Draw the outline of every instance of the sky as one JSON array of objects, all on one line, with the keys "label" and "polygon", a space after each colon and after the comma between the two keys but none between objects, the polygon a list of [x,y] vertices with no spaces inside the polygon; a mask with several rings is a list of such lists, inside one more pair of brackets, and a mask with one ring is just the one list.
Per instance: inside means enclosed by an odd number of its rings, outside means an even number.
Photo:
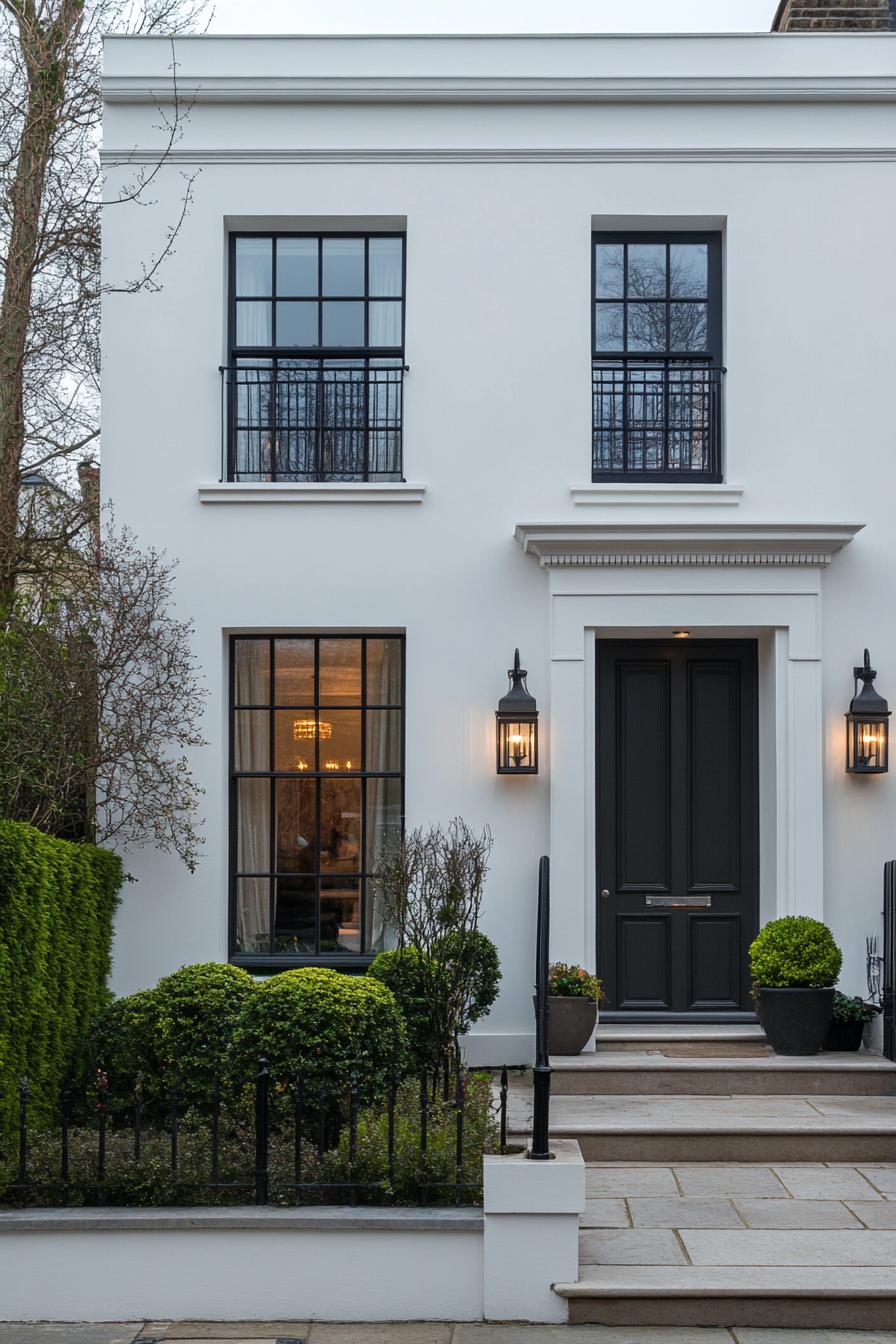
[{"label": "sky", "polygon": [[215,12],[209,31],[221,33],[249,32],[288,33],[609,32],[768,32],[778,0],[214,0]]}]

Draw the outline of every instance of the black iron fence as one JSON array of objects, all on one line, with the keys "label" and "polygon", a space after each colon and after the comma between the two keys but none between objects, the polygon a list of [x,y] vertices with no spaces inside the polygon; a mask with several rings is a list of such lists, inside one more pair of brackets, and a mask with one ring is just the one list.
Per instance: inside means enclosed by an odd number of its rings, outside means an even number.
[{"label": "black iron fence", "polygon": [[593,429],[593,479],[637,477],[657,480],[686,478],[693,481],[721,480],[721,409],[722,369],[702,362],[646,360],[594,361],[592,372]]},{"label": "black iron fence", "polygon": [[221,368],[223,400],[222,479],[245,482],[402,481],[402,415],[404,366],[364,361],[345,363],[284,361],[250,362]]},{"label": "black iron fence", "polygon": [[30,1088],[27,1078],[20,1085],[17,1148],[0,1183],[0,1202],[70,1204],[205,1202],[270,1204],[474,1204],[481,1201],[483,1151],[506,1151],[508,1070],[502,1069],[498,1088],[485,1075],[470,1075],[459,1065],[413,1081],[393,1073],[377,1103],[365,1104],[358,1072],[349,1073],[342,1087],[308,1086],[300,1077],[287,1086],[272,1077],[267,1059],[260,1058],[254,1075],[235,1096],[232,1082],[225,1093],[217,1082],[203,1104],[177,1084],[165,1099],[147,1105],[138,1082],[129,1105],[117,1103],[109,1074],[99,1069],[85,1091],[66,1084],[59,1101],[59,1126],[32,1132],[29,1123]]}]

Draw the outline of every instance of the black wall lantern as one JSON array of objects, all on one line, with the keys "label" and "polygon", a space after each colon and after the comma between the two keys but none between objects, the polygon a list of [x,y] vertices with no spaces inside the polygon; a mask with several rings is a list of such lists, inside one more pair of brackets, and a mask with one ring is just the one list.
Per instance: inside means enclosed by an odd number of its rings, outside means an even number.
[{"label": "black wall lantern", "polygon": [[[883,773],[888,771],[888,721],[890,714],[887,701],[875,691],[873,680],[877,674],[870,664],[869,650],[865,649],[863,666],[854,668],[856,690],[847,715],[847,751],[846,770],[850,773]],[[857,690],[859,679],[863,683],[861,691]]]},{"label": "black wall lantern", "polygon": [[536,774],[538,770],[538,712],[535,699],[528,691],[526,685],[526,671],[520,668],[520,654],[516,649],[513,668],[508,670],[510,685],[507,694],[500,699],[496,713],[496,753],[498,773],[523,774]]}]

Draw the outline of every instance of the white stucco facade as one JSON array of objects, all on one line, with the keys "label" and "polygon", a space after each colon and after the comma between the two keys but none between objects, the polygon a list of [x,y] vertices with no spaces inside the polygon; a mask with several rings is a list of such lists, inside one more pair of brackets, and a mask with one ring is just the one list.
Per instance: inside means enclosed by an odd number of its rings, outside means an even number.
[{"label": "white stucco facade", "polygon": [[[205,791],[206,853],[196,874],[150,849],[132,854],[115,944],[115,988],[128,992],[185,963],[228,957],[228,637],[232,632],[405,632],[407,644],[406,824],[462,817],[491,827],[495,843],[482,924],[500,949],[504,985],[477,1050],[489,1063],[528,1057],[537,857],[552,855],[554,956],[594,966],[596,885],[594,655],[596,637],[741,636],[759,641],[760,915],[806,913],[825,918],[844,950],[844,988],[864,990],[865,934],[880,932],[881,864],[894,853],[894,778],[845,774],[843,714],[852,695],[852,667],[870,645],[881,693],[896,699],[896,539],[893,532],[892,315],[896,308],[891,222],[896,204],[896,36],[836,36],[452,38],[195,38],[176,42],[178,88],[194,104],[145,204],[110,207],[104,227],[105,280],[123,286],[162,245],[190,174],[194,199],[161,274],[162,291],[107,296],[103,332],[103,489],[123,523],[179,559],[177,610],[191,615],[211,697],[195,769]],[[221,364],[227,363],[227,233],[234,230],[397,230],[407,233],[403,485],[232,485],[221,478]],[[723,244],[724,481],[715,485],[591,483],[591,251],[593,230],[718,230]],[[157,104],[172,97],[170,43],[117,37],[106,41],[104,151],[112,196],[162,144]],[[541,770],[535,778],[495,774],[494,710],[517,645],[541,714]]]}]

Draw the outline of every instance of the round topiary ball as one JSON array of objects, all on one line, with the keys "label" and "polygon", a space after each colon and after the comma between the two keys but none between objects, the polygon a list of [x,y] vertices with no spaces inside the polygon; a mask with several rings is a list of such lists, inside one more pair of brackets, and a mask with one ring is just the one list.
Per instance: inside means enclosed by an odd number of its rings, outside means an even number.
[{"label": "round topiary ball", "polygon": [[111,1000],[91,1026],[88,1044],[90,1061],[94,1070],[102,1070],[108,1077],[110,1103],[114,1110],[129,1108],[133,1104],[136,1091],[148,1104],[159,1098],[163,1090],[161,1065],[158,1055],[158,1006],[154,990],[146,990]]},{"label": "round topiary ball", "polygon": [[791,916],[774,920],[765,925],[751,945],[749,954],[752,976],[758,986],[766,988],[825,988],[833,986],[839,977],[843,957],[827,925],[808,916]]},{"label": "round topiary ball", "polygon": [[437,953],[439,960],[446,968],[453,979],[455,971],[462,980],[466,990],[464,1019],[459,1025],[460,1032],[466,1032],[470,1025],[486,1015],[497,997],[501,979],[499,955],[494,942],[479,929],[462,933],[449,933],[438,945]]},{"label": "round topiary ball", "polygon": [[252,1081],[259,1057],[266,1057],[274,1084],[290,1088],[300,1081],[309,1109],[314,1106],[322,1089],[335,1098],[346,1091],[352,1071],[358,1074],[359,1101],[370,1101],[385,1094],[393,1069],[400,1075],[406,1064],[407,1045],[404,1024],[395,996],[384,984],[367,975],[355,976],[323,968],[303,968],[280,973],[260,984],[244,1004],[234,1039],[234,1082]]},{"label": "round topiary ball", "polygon": [[233,1037],[245,1004],[257,992],[255,981],[245,970],[228,964],[212,962],[186,966],[161,979],[153,992],[157,1015],[157,1050],[168,1089],[177,1082],[183,1101],[199,1104],[210,1102],[216,1082],[228,1072]]}]

